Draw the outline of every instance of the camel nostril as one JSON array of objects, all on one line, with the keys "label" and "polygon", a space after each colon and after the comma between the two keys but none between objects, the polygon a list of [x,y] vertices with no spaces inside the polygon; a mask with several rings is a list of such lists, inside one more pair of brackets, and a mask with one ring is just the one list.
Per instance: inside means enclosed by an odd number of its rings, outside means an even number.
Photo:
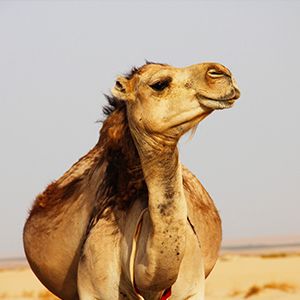
[{"label": "camel nostril", "polygon": [[218,70],[220,69],[211,68],[213,69],[209,69],[207,72],[207,75],[212,78],[216,78],[227,77],[231,76],[226,72],[223,72],[223,70]]},{"label": "camel nostril", "polygon": [[207,76],[213,79],[220,79],[225,77],[230,78],[232,76],[230,71],[224,66],[218,63],[209,63],[207,67]]}]

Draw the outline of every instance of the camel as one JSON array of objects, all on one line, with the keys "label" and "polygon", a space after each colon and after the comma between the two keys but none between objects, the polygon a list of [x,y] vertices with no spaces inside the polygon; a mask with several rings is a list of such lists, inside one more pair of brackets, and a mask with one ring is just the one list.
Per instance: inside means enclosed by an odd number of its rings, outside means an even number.
[{"label": "camel", "polygon": [[145,299],[150,300],[165,299],[180,300],[185,299],[204,300],[204,281],[216,264],[221,241],[221,220],[212,199],[196,177],[180,163],[177,145],[181,136],[193,129],[213,111],[232,107],[241,94],[232,75],[226,67],[216,63],[202,63],[182,68],[178,68],[165,64],[147,63],[139,68],[134,68],[126,75],[118,77],[112,91],[112,96],[107,96],[109,103],[103,110],[107,117],[103,124],[97,144],[59,179],[49,185],[44,192],[37,196],[24,227],[23,239],[26,256],[33,271],[43,284],[53,293],[62,299],[99,299],[103,300],[120,299]]}]

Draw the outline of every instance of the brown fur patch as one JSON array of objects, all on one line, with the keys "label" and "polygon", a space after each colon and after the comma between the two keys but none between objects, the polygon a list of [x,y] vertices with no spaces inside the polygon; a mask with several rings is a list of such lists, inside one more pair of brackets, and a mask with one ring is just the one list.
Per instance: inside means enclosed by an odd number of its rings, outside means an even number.
[{"label": "brown fur patch", "polygon": [[103,157],[107,164],[106,172],[101,185],[99,185],[96,198],[97,203],[96,205],[95,214],[98,218],[109,207],[111,208],[116,207],[122,210],[126,210],[137,197],[147,194],[147,190],[143,174],[139,157],[128,126],[126,110],[126,106],[118,106],[109,116],[106,121],[105,121],[101,130],[99,144],[104,150]]},{"label": "brown fur patch", "polygon": [[31,210],[30,215],[36,214],[39,213],[50,210],[58,205],[65,199],[67,199],[71,197],[80,186],[81,178],[75,178],[75,179],[65,186],[61,188],[58,186],[57,182],[52,182],[54,183],[49,184],[44,192],[38,195]]},{"label": "brown fur patch", "polygon": [[[109,102],[110,106],[103,109],[108,116],[104,122],[101,130],[99,140],[96,146],[76,163],[59,179],[48,186],[44,192],[37,196],[32,209],[29,215],[50,211],[54,211],[68,200],[75,201],[79,194],[85,192],[89,183],[97,173],[98,168],[104,168],[104,177],[96,180],[99,184],[95,191],[96,196],[95,201],[95,208],[93,214],[93,218],[98,218],[102,215],[104,211],[108,212],[115,207],[122,210],[126,210],[137,197],[142,198],[147,194],[147,190],[138,154],[128,126],[125,103],[115,98],[109,96]],[[85,169],[78,175],[77,171],[83,164]],[[60,184],[67,181],[67,184]]]},{"label": "brown fur patch", "polygon": [[[45,213],[51,211],[53,214],[62,205],[66,202],[66,200],[70,199],[77,193],[78,195],[82,188],[84,188],[83,183],[85,178],[86,178],[95,162],[98,161],[101,156],[101,148],[96,145],[94,148],[89,151],[86,155],[81,158],[61,177],[57,180],[48,185],[44,192],[38,195],[36,199],[30,212],[30,217],[35,214],[41,213]],[[77,170],[82,169],[80,173]],[[76,201],[75,197],[72,201]]]}]

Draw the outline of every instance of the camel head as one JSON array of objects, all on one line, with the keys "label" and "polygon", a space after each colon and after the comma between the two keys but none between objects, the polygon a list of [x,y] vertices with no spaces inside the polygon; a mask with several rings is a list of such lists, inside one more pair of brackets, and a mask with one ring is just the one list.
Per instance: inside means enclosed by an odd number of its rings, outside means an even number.
[{"label": "camel head", "polygon": [[165,140],[176,142],[186,132],[195,126],[208,115],[213,111],[232,107],[235,101],[239,98],[240,92],[230,71],[225,67],[216,63],[203,63],[190,66],[183,68],[178,68],[163,64],[148,63],[138,69],[134,69],[129,75],[118,77],[112,93],[115,97],[126,102],[128,120],[130,129],[136,141],[143,134],[160,136]]}]

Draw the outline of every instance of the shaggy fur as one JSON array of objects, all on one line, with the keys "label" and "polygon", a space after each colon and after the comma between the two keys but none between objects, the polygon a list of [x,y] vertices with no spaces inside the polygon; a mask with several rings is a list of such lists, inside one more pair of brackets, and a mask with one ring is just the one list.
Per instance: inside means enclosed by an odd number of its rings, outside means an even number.
[{"label": "shaggy fur", "polygon": [[[72,179],[66,185],[60,186],[58,181],[51,183],[42,194],[38,195],[31,211],[30,216],[41,213],[45,213],[56,207],[61,203],[71,198],[75,192],[79,194],[84,192],[84,182],[88,175],[88,181],[97,169],[105,167],[104,178],[99,184],[96,194],[95,207],[92,218],[94,221],[101,217],[105,211],[108,213],[115,208],[122,210],[126,210],[138,197],[147,197],[147,190],[142,171],[139,157],[128,126],[126,110],[126,106],[124,102],[114,97],[106,96],[109,104],[103,108],[103,112],[107,116],[100,131],[100,137],[98,142],[94,148],[86,155],[79,160],[64,176],[68,176]],[[78,177],[73,176],[72,169],[76,170],[80,164],[87,156],[90,156],[94,162]]]},{"label": "shaggy fur", "polygon": [[[108,208],[112,208],[116,207],[122,210],[126,210],[137,197],[147,196],[147,190],[143,174],[139,157],[130,132],[128,124],[125,103],[115,98],[107,96],[110,107],[105,106],[104,111],[108,116],[104,123],[100,133],[100,137],[98,145],[104,149],[103,158],[98,162],[102,165],[104,159],[107,163],[107,166],[103,182],[99,187],[97,193],[97,212],[98,218]],[[95,168],[100,167],[96,165]]]}]

